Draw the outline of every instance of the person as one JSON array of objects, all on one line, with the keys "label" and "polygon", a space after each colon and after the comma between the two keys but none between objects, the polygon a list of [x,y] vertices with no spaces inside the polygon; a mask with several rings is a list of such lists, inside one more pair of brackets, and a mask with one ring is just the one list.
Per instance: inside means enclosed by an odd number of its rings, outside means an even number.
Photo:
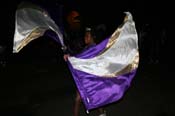
[{"label": "person", "polygon": [[64,24],[64,35],[63,33],[64,38],[64,42],[66,47],[67,47],[65,51],[63,51],[72,55],[74,55],[80,52],[84,47],[83,32],[84,34],[83,30],[84,32],[83,27],[84,29],[82,19],[80,14],[78,10],[74,9],[71,10],[67,12],[69,13],[65,13],[64,20],[65,21]]},{"label": "person", "polygon": [[[96,36],[95,37],[95,33],[93,29],[88,27],[87,27],[85,31],[84,40],[86,47],[85,45],[84,50],[81,51],[83,51],[88,49],[96,45],[96,44],[95,40],[94,40]],[[79,113],[81,101],[81,97],[78,90],[76,91],[76,95],[74,107],[74,116],[79,116]],[[106,110],[105,112],[104,108],[100,107],[99,109],[98,107],[99,116],[106,116]],[[64,56],[64,60],[67,61],[70,56],[69,54],[65,54]]]}]

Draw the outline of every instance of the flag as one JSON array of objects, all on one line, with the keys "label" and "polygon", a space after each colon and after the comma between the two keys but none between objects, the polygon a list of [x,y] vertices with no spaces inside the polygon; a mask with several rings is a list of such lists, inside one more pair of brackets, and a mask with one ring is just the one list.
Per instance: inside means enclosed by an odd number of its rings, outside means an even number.
[{"label": "flag", "polygon": [[[111,36],[105,39],[100,43],[88,49],[77,55],[68,58],[68,65],[83,102],[87,110],[87,111],[96,108],[115,102],[121,99],[124,95],[126,91],[131,85],[131,83],[136,74],[139,62],[139,58],[138,37],[134,21],[131,13],[125,11],[126,15],[123,22],[114,32]],[[32,40],[36,39],[44,34],[46,30],[53,30],[57,35],[52,37],[60,44],[64,47],[63,37],[59,27],[56,24],[51,18],[48,13],[44,10],[38,7],[26,7],[22,7],[16,10],[15,32],[14,37],[13,52],[17,53]]]},{"label": "flag", "polygon": [[139,62],[138,36],[133,18],[130,12],[124,12],[127,13],[121,26],[117,28],[113,34],[109,37],[105,39],[100,43],[90,48],[75,56],[68,57],[68,64],[74,80],[78,89],[83,102],[87,110],[89,110],[103,106],[111,103],[116,102],[121,99],[124,95],[126,91],[130,86],[132,81],[136,74]]},{"label": "flag", "polygon": [[13,53],[17,53],[30,42],[33,40],[38,38],[44,35],[44,33],[48,30],[52,30],[52,31],[57,34],[53,36],[53,32],[51,36],[55,40],[60,44],[63,46],[64,46],[63,39],[63,34],[62,34],[60,29],[54,21],[49,15],[47,11],[36,5],[27,3],[24,2],[19,5],[20,7],[16,10],[15,21],[15,29],[13,45]]}]

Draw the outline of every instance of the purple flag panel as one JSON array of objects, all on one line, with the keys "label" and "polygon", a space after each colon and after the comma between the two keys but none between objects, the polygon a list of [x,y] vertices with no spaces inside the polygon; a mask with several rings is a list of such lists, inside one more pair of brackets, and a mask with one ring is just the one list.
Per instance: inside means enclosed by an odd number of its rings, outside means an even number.
[{"label": "purple flag panel", "polygon": [[134,21],[132,19],[132,15],[128,12],[126,12],[127,15],[121,28],[118,28],[111,37],[107,38],[99,44],[85,50],[81,53],[75,56],[69,57],[69,61],[68,64],[72,74],[74,80],[81,96],[83,102],[87,110],[89,110],[103,106],[117,101],[121,99],[126,91],[130,86],[132,80],[136,74],[137,69],[139,61],[138,42],[137,34]]},{"label": "purple flag panel", "polygon": [[128,88],[129,87],[132,80],[136,73],[136,70],[133,70],[133,71],[123,75],[118,76],[113,78],[109,78],[101,77],[83,72],[75,69],[69,63],[69,67],[72,73],[74,79],[76,83],[77,87],[79,91],[84,104],[85,104],[86,109],[88,110],[100,107],[119,100],[120,99],[121,99],[124,93]]}]

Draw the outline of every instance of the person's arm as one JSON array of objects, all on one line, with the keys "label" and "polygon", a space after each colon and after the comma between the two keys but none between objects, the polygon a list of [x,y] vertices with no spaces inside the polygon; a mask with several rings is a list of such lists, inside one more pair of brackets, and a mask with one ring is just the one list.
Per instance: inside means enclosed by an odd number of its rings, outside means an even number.
[{"label": "person's arm", "polygon": [[64,54],[64,55],[63,57],[66,62],[68,60],[68,56],[69,57],[71,56],[68,54]]}]

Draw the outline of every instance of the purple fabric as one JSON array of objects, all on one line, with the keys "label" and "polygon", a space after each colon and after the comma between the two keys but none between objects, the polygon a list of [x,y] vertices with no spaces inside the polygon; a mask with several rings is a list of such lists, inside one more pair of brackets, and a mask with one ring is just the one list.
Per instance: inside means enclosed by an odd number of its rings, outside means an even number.
[{"label": "purple fabric", "polygon": [[[126,74],[111,78],[99,77],[95,75],[90,74],[74,69],[72,65],[71,65],[69,61],[68,64],[75,82],[77,87],[79,91],[83,102],[87,110],[93,109],[102,106],[106,105],[110,103],[115,102],[121,99],[125,92],[128,88],[130,85],[132,80],[136,73],[136,69],[131,72],[127,74]],[[95,56],[102,51],[105,47],[108,41],[108,39],[105,40],[96,46],[93,47],[84,51],[80,54],[75,57],[82,58],[90,58]]]},{"label": "purple fabric", "polygon": [[108,42],[109,38],[106,39],[101,42],[101,43],[91,47],[90,48],[88,47],[89,48],[84,50],[79,54],[74,57],[85,59],[92,58],[99,54],[106,46]]}]

